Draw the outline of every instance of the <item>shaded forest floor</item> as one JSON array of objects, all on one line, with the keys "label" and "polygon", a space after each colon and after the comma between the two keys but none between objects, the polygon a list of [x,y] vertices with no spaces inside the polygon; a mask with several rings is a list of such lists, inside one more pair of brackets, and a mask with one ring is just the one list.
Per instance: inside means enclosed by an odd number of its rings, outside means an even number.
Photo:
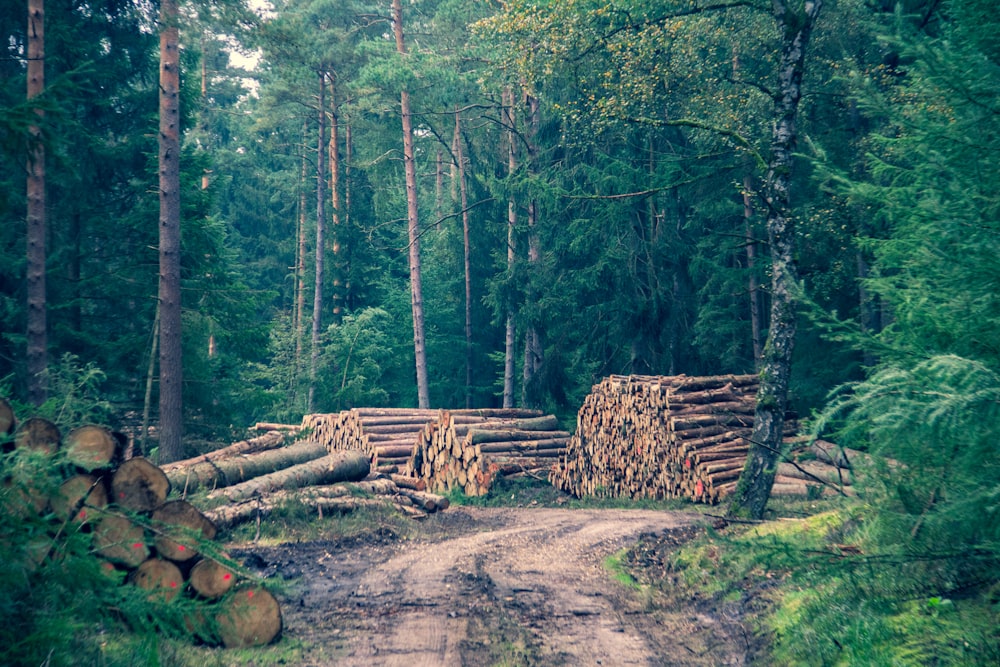
[{"label": "shaded forest floor", "polygon": [[708,605],[702,602],[670,600],[653,587],[639,585],[632,575],[648,568],[650,577],[661,577],[659,554],[691,539],[705,522],[697,513],[641,509],[573,509],[542,507],[452,507],[402,534],[389,523],[347,538],[317,538],[293,542],[231,545],[233,554],[256,573],[285,581],[282,597],[286,639],[298,646],[295,664],[319,666],[336,665],[436,666],[461,665],[747,665],[755,649],[741,602]]}]

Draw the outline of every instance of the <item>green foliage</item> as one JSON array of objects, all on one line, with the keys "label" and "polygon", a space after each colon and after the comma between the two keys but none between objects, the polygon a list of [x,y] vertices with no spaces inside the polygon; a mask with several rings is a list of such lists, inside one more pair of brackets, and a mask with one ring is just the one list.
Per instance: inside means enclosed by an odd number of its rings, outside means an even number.
[{"label": "green foliage", "polygon": [[887,364],[866,381],[850,387],[851,392],[833,402],[823,416],[827,420],[846,412],[846,425],[842,431],[844,442],[860,442],[885,459],[869,476],[869,499],[880,511],[869,520],[871,538],[881,545],[895,545],[913,556],[913,562],[900,564],[906,580],[926,594],[949,592],[996,579],[1000,558],[1000,465],[995,456],[995,446],[1000,433],[1000,376],[982,364],[953,356],[939,356],[905,369]]},{"label": "green foliage", "polygon": [[753,612],[747,620],[767,642],[766,653],[757,660],[776,665],[970,665],[993,664],[1000,650],[1000,636],[996,632],[1000,611],[987,594],[947,596],[929,586],[924,594],[900,585],[900,564],[906,557],[897,549],[895,553],[875,553],[881,543],[868,523],[879,514],[866,504],[836,508],[802,519],[787,519],[754,527],[732,527],[722,532],[710,532],[680,548],[661,554],[665,577],[656,583],[664,593],[679,601],[697,600],[714,603],[735,597]]},{"label": "green foliage", "polygon": [[66,353],[54,364],[50,365],[49,374],[49,399],[35,411],[37,415],[49,419],[65,432],[76,426],[87,423],[108,423],[112,410],[112,405],[104,397],[104,390],[106,375],[92,362],[84,363],[74,355]]},{"label": "green foliage", "polygon": [[367,308],[354,315],[347,315],[341,323],[333,325],[328,329],[318,373],[323,379],[318,395],[319,403],[332,412],[360,406],[384,406],[389,404],[389,392],[384,388],[383,377],[384,369],[394,363],[395,358],[388,333],[393,321],[386,311],[378,308]]}]

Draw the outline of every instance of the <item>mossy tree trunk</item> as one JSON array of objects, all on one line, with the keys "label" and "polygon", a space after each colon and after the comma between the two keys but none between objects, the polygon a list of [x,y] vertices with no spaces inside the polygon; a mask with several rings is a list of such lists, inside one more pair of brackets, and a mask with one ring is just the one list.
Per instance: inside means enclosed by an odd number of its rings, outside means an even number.
[{"label": "mossy tree trunk", "polygon": [[790,197],[797,133],[796,123],[805,66],[806,49],[822,5],[822,0],[807,0],[793,7],[788,0],[773,0],[774,15],[783,42],[778,74],[779,85],[774,98],[774,118],[771,143],[771,153],[765,187],[765,198],[772,267],[770,325],[762,358],[754,424],[748,458],[728,511],[729,515],[759,519],[763,516],[773,483],[778,459],[781,453],[784,419],[788,401],[788,390],[796,328],[794,291],[798,278],[795,262],[795,223]]}]

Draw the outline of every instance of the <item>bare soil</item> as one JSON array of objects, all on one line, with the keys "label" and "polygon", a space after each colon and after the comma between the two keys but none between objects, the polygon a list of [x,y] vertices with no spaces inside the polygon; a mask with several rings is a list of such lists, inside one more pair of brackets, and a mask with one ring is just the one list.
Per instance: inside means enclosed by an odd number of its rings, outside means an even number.
[{"label": "bare soil", "polygon": [[251,570],[287,579],[286,590],[281,594],[286,636],[300,641],[306,648],[306,665],[431,667],[507,665],[558,666],[596,665],[707,666],[748,664],[751,648],[738,606],[707,608],[696,602],[666,605],[654,589],[619,582],[604,564],[605,558],[642,540],[646,543],[682,543],[698,530],[699,516],[680,512],[641,510],[589,510],[550,508],[478,508],[454,506],[423,521],[418,537],[404,539],[385,529],[355,540],[322,540],[270,547],[246,546],[232,550]]}]

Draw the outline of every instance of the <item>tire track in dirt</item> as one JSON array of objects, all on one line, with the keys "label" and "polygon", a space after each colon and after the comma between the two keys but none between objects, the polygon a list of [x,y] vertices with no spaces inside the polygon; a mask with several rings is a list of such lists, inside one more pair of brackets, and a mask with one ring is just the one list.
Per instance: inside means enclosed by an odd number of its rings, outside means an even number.
[{"label": "tire track in dirt", "polygon": [[[435,520],[454,523],[460,529],[446,528],[444,539],[406,541],[349,549],[334,557],[304,553],[290,574],[307,569],[313,576],[303,577],[304,588],[286,611],[287,634],[301,637],[319,648],[309,665],[353,667],[442,667],[483,664],[489,654],[490,626],[501,616],[530,644],[531,665],[703,665],[744,664],[740,647],[721,627],[712,629],[721,639],[705,659],[694,655],[677,634],[687,625],[712,625],[715,621],[687,612],[681,623],[645,612],[635,600],[635,592],[614,581],[602,563],[607,556],[633,543],[640,534],[678,530],[693,525],[698,518],[690,513],[644,510],[575,510],[544,508],[452,508]],[[312,569],[312,561],[321,561],[325,570]]]}]

